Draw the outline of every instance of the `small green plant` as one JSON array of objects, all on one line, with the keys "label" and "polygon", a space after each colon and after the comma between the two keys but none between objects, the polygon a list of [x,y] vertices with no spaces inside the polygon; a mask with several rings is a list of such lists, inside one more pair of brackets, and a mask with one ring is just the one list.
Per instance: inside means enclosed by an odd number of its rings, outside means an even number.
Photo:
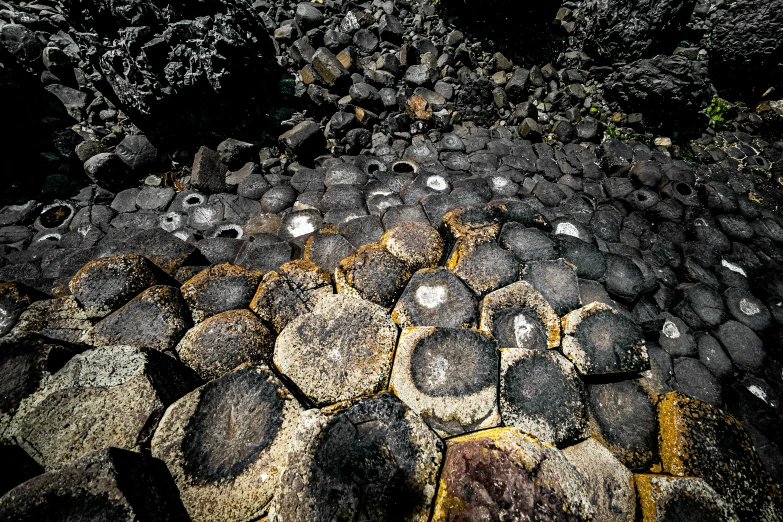
[{"label": "small green plant", "polygon": [[708,107],[703,111],[708,117],[711,123],[718,127],[722,126],[733,117],[732,115],[735,111],[734,105],[727,101],[717,96],[715,96]]}]

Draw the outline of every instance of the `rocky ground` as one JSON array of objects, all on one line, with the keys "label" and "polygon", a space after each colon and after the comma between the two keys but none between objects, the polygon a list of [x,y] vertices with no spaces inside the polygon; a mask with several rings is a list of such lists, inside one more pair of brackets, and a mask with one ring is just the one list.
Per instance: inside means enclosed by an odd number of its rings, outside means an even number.
[{"label": "rocky ground", "polygon": [[783,99],[783,1],[707,0],[544,2],[522,10],[512,3],[344,2],[42,0],[32,4],[0,2],[0,91],[19,117],[3,129],[6,190],[0,221],[0,457],[0,520],[191,520],[195,521],[418,520],[773,521],[783,517],[783,415]]}]

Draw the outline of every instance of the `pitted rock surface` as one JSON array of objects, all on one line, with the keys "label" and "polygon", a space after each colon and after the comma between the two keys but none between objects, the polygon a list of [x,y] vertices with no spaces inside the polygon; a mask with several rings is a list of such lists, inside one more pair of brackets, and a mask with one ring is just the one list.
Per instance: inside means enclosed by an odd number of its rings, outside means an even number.
[{"label": "pitted rock surface", "polygon": [[310,410],[302,414],[297,430],[290,442],[287,467],[281,478],[281,483],[268,517],[273,521],[354,519],[373,520],[397,520],[423,522],[429,519],[431,502],[435,494],[438,471],[442,462],[443,443],[418,416],[391,394],[382,394],[361,401],[339,412]]},{"label": "pitted rock surface", "polygon": [[321,299],[310,313],[300,315],[285,327],[276,340],[273,359],[275,367],[292,381],[311,400],[320,406],[377,393],[386,387],[391,369],[393,356],[399,330],[386,311],[378,305],[351,295],[330,295]]},{"label": "pitted rock surface", "polygon": [[165,462],[180,490],[183,502],[193,520],[245,520],[262,515],[266,510],[285,466],[286,446],[293,435],[301,407],[273,373],[263,366],[246,365],[193,391],[172,405],[161,420],[152,440],[152,454]]},{"label": "pitted rock surface", "polygon": [[109,446],[139,451],[148,445],[158,420],[167,406],[196,386],[199,380],[180,363],[154,350],[125,347],[91,349],[74,357],[55,374],[44,380],[39,390],[23,399],[11,422],[9,434],[47,470],[54,470],[80,457]]}]

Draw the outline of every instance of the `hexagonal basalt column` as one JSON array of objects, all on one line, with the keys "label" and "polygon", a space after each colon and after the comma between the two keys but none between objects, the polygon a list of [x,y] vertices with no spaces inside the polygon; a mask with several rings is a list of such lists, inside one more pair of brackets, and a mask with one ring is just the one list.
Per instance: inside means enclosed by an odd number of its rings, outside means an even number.
[{"label": "hexagonal basalt column", "polygon": [[373,394],[385,388],[391,368],[398,332],[397,328],[388,313],[378,305],[351,295],[330,295],[322,298],[316,305],[312,312],[301,315],[289,323],[278,336],[274,352],[274,365],[294,382],[298,388],[319,406]]},{"label": "hexagonal basalt column", "polygon": [[488,337],[473,330],[454,328],[417,327],[404,329],[400,337],[390,384],[393,391],[416,412],[441,436],[450,436],[499,425],[500,420],[497,404],[498,370],[499,353],[494,342]]}]

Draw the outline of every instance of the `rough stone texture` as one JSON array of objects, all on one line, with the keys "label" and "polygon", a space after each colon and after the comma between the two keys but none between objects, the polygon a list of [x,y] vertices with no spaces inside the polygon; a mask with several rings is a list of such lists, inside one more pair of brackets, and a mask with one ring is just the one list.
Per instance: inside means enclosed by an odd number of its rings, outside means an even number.
[{"label": "rough stone texture", "polygon": [[592,520],[593,511],[581,476],[558,450],[527,435],[515,428],[497,428],[453,438],[448,441],[446,455],[440,479],[433,517],[434,522],[460,520],[477,522],[493,515],[499,519],[518,520],[582,521]]},{"label": "rough stone texture", "polygon": [[454,241],[472,236],[488,238],[496,238],[500,230],[500,224],[491,219],[484,210],[472,207],[460,207],[449,211],[444,215],[441,225],[441,229],[449,240]]},{"label": "rough stone texture", "polygon": [[312,312],[298,316],[285,327],[277,338],[274,353],[274,363],[278,370],[292,380],[300,390],[319,406],[373,394],[385,388],[391,368],[398,332],[396,326],[386,311],[379,306],[357,297],[348,295],[329,295],[322,298],[314,307]]},{"label": "rough stone texture", "polygon": [[6,432],[11,420],[21,401],[36,391],[47,378],[58,371],[73,356],[82,351],[80,347],[60,342],[54,342],[35,335],[0,338],[0,445],[10,442],[9,436]]},{"label": "rough stone texture", "polygon": [[415,327],[404,329],[400,335],[390,382],[391,390],[441,436],[446,437],[499,425],[501,419],[498,411],[497,398],[499,353],[494,342],[483,334],[472,330],[454,328]]},{"label": "rough stone texture", "polygon": [[248,365],[226,374],[188,394],[170,406],[161,420],[152,440],[152,454],[165,462],[178,486],[182,500],[193,522],[216,520],[239,522],[258,518],[264,514],[285,467],[286,446],[293,435],[302,408],[273,373],[264,366]]},{"label": "rough stone texture", "polygon": [[634,489],[634,475],[621,463],[601,444],[590,438],[578,444],[569,447],[562,450],[564,456],[573,465],[583,478],[589,499],[594,511],[596,521],[617,522],[634,522],[636,518],[636,497]]},{"label": "rough stone texture", "polygon": [[581,374],[588,375],[615,373],[641,372],[650,368],[643,331],[638,325],[609,306],[597,301],[570,313],[562,319],[564,337],[562,343],[563,352],[574,364]]},{"label": "rough stone texture", "polygon": [[583,50],[592,57],[608,63],[651,57],[659,53],[670,54],[681,39],[679,35],[693,12],[695,0],[636,1],[622,0],[587,0],[580,5],[577,16],[577,34],[582,43]]},{"label": "rough stone texture", "polygon": [[590,409],[590,435],[601,443],[619,460],[631,469],[645,468],[657,454],[657,420],[654,406],[638,380],[627,380],[614,383],[588,385],[588,393]]},{"label": "rough stone texture", "polygon": [[207,318],[226,311],[234,309],[247,308],[258,287],[263,275],[263,271],[244,268],[228,263],[213,266],[201,272],[182,285],[181,290],[182,296],[189,307],[194,324],[199,323]]},{"label": "rough stone texture", "polygon": [[173,276],[197,248],[177,237],[159,228],[155,228],[140,232],[109,249],[106,255],[116,255],[126,253],[134,253],[145,257],[154,263],[168,274]]},{"label": "rough stone texture", "polygon": [[152,286],[165,283],[165,278],[159,268],[145,258],[134,254],[128,254],[98,259],[87,263],[74,277],[70,282],[69,287],[74,296],[84,309],[88,317],[98,319],[102,318],[119,308],[144,290]]},{"label": "rough stone texture", "polygon": [[703,480],[699,478],[673,477],[663,475],[643,474],[636,474],[635,480],[643,522],[663,522],[674,520],[735,522],[739,520],[721,496]]},{"label": "rough stone texture", "polygon": [[703,62],[692,61],[682,56],[659,56],[653,59],[638,60],[621,67],[606,81],[607,96],[621,105],[625,111],[643,111],[653,117],[663,119],[669,126],[673,122],[689,124],[709,102],[711,98],[711,91],[707,76],[707,68]]},{"label": "rough stone texture", "polygon": [[157,351],[120,346],[94,349],[75,356],[56,373],[42,383],[40,389],[23,400],[11,423],[9,432],[20,446],[49,471],[89,453],[111,446],[138,451],[148,446],[156,425],[167,406],[198,385],[198,379],[179,362]]},{"label": "rough stone texture", "polygon": [[162,461],[118,448],[109,448],[84,457],[63,467],[62,469],[37,476],[13,489],[0,499],[0,519],[22,522],[50,522],[66,520],[92,521],[109,520],[120,522],[153,522],[164,520],[175,522],[185,522],[189,520],[171,476]]},{"label": "rough stone texture", "polygon": [[[492,291],[510,284],[517,280],[519,270],[518,265],[512,253],[501,248],[493,238],[482,235],[487,229],[482,227],[479,232],[475,232],[460,238],[455,245],[447,261],[446,267],[460,278],[479,296],[483,296]],[[453,234],[461,233],[458,228]],[[448,215],[444,220],[448,219]]]},{"label": "rough stone texture", "polygon": [[530,283],[536,290],[542,294],[556,313],[561,316],[581,306],[578,281],[575,268],[560,258],[559,260],[531,261],[526,264],[522,271],[522,278]]},{"label": "rough stone texture", "polygon": [[92,328],[93,324],[74,296],[37,301],[31,304],[20,316],[10,335],[21,335],[29,333],[37,333],[45,337],[71,343],[78,343],[86,331]]},{"label": "rough stone texture", "polygon": [[391,520],[424,522],[428,520],[442,458],[443,444],[418,416],[391,394],[382,394],[362,401],[340,412],[310,410],[302,414],[295,434],[291,439],[288,450],[287,467],[283,475],[269,515],[270,522],[301,520]]},{"label": "rough stone texture", "polygon": [[756,98],[771,86],[779,85],[783,76],[783,44],[780,35],[783,30],[783,2],[776,0],[761,2],[750,0],[741,0],[726,5],[716,13],[715,23],[710,38],[710,68],[711,78],[723,96]]},{"label": "rough stone texture", "polygon": [[477,320],[477,304],[475,296],[454,274],[442,268],[425,268],[416,272],[406,286],[392,312],[392,318],[400,327],[429,326],[448,328],[466,328],[475,327]]},{"label": "rough stone texture", "polygon": [[189,311],[178,289],[164,285],[151,287],[86,331],[83,340],[95,346],[128,345],[128,346],[153,348],[161,351],[173,348],[191,324]]},{"label": "rough stone texture", "polygon": [[660,430],[659,435],[660,454],[664,471],[672,475],[702,478],[720,495],[742,520],[758,520],[764,503],[766,474],[750,439],[738,420],[717,408],[675,392],[670,392],[659,402],[658,409]]},{"label": "rough stone texture", "polygon": [[322,230],[311,236],[306,242],[303,254],[303,259],[312,263],[318,266],[328,273],[333,274],[336,268],[342,260],[354,252],[355,247],[349,243],[347,239],[333,230]]},{"label": "rough stone texture", "polygon": [[409,265],[393,255],[380,244],[375,243],[363,246],[341,262],[335,270],[334,280],[338,293],[354,295],[362,298],[386,308],[392,308],[412,275]]},{"label": "rough stone texture", "polygon": [[10,332],[25,309],[42,296],[36,291],[23,284],[11,282],[0,282],[0,336],[3,336]]},{"label": "rough stone texture", "polygon": [[382,236],[380,243],[393,255],[408,265],[412,272],[424,268],[435,268],[443,255],[445,245],[437,230],[424,223],[409,222],[392,227]]},{"label": "rough stone texture", "polygon": [[561,340],[560,322],[557,315],[546,300],[530,283],[524,281],[513,283],[489,294],[480,302],[481,319],[480,330],[495,337],[501,347],[513,347],[542,350],[559,347]]},{"label": "rough stone texture", "polygon": [[203,379],[207,381],[217,378],[243,363],[271,362],[274,344],[274,336],[264,324],[249,309],[239,309],[226,311],[210,317],[189,330],[180,341],[175,348],[180,360],[193,370]]},{"label": "rough stone texture", "polygon": [[513,426],[545,442],[560,445],[564,445],[583,439],[589,435],[585,388],[571,363],[560,354],[553,351],[546,352],[504,347],[501,351],[500,372],[500,409],[504,425]]},{"label": "rough stone texture", "polygon": [[272,327],[278,333],[284,329],[287,324],[300,315],[312,311],[316,303],[324,296],[333,294],[333,287],[328,273],[313,263],[303,260],[295,260],[281,265],[277,272],[269,272],[263,278],[250,304],[251,310]]}]

